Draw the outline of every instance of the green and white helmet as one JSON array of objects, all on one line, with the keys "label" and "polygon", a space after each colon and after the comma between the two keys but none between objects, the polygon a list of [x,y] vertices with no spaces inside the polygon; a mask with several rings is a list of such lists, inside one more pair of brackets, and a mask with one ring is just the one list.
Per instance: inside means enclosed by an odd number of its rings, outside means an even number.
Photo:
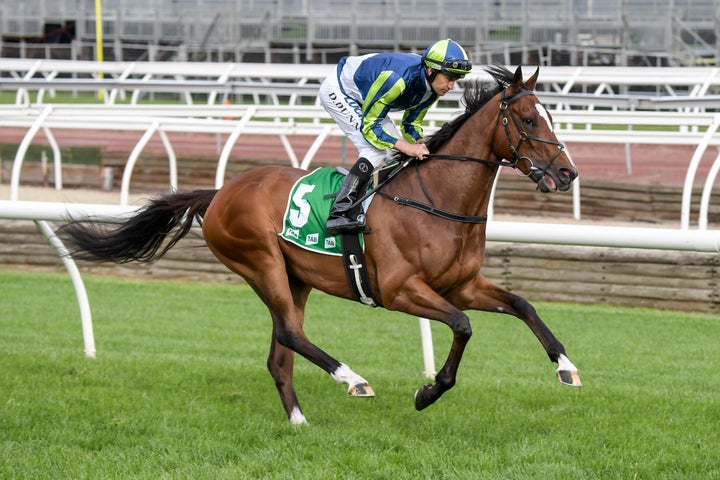
[{"label": "green and white helmet", "polygon": [[471,72],[472,66],[464,49],[456,42],[448,38],[431,44],[426,50],[422,58],[425,65],[426,66],[435,70],[442,71],[461,78]]}]

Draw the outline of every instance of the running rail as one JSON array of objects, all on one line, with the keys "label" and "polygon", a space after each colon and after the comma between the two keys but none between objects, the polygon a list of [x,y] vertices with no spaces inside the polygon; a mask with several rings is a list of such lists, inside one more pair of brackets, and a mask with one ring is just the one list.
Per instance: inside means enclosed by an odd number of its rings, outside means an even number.
[{"label": "running rail", "polygon": [[[562,223],[511,222],[490,220],[487,226],[487,241],[563,245],[692,251],[720,253],[720,230],[652,228],[608,226]],[[80,309],[86,356],[94,358],[96,353],[89,302],[79,270],[65,247],[49,226],[47,222],[64,222],[71,218],[86,218],[92,221],[118,223],[124,221],[141,207],[136,206],[118,205],[0,200],[0,218],[33,221],[60,256],[73,282]],[[435,373],[431,331],[428,319],[419,318],[424,358],[425,374],[429,377],[434,377]]]},{"label": "running rail", "polygon": [[[21,168],[29,147],[41,128],[52,147],[56,190],[62,188],[62,164],[59,145],[52,133],[53,129],[83,129],[135,131],[141,134],[124,167],[121,185],[120,203],[127,204],[133,168],[150,139],[157,134],[161,140],[168,158],[170,172],[169,187],[177,189],[177,158],[168,133],[214,133],[227,136],[217,163],[215,186],[222,186],[233,147],[241,135],[248,134],[278,136],[292,166],[307,169],[327,138],[344,135],[333,123],[323,123],[327,115],[321,106],[228,105],[216,106],[149,106],[37,104],[25,106],[0,106],[0,126],[28,128],[14,159],[11,177],[11,199],[18,200]],[[712,147],[720,147],[720,115],[713,113],[665,112],[572,111],[552,110],[558,138],[565,143],[580,142],[626,144],[685,145],[695,149],[689,162],[682,195],[681,228],[689,228],[693,188],[698,168],[706,152]],[[703,188],[699,224],[706,227],[708,208],[715,178],[720,168],[720,155],[717,155]],[[300,161],[287,138],[291,135],[311,135],[316,139]],[[428,133],[434,131],[438,124],[458,113],[453,109],[435,108],[426,115]],[[579,188],[574,190],[575,219],[580,218],[581,210]],[[603,129],[602,125],[625,125],[625,130]],[[652,131],[633,128],[648,125],[657,127]],[[679,125],[685,128],[671,132],[665,129]],[[630,159],[627,155],[627,164],[630,169]]]},{"label": "running rail", "polygon": [[90,306],[85,287],[79,269],[62,242],[47,222],[62,222],[67,221],[69,217],[78,218],[88,218],[94,221],[111,222],[120,222],[134,213],[139,207],[112,205],[18,201],[0,201],[0,218],[15,220],[33,220],[38,229],[46,238],[52,247],[56,250],[69,274],[74,287],[80,311],[85,356],[95,359],[96,351]]}]

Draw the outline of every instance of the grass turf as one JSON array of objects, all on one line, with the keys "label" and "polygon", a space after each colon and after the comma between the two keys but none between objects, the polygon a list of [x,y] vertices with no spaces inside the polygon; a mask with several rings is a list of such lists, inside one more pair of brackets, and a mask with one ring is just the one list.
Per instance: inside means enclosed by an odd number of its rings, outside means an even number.
[{"label": "grass turf", "polygon": [[[313,293],[307,311],[306,331],[312,340],[369,380],[378,395],[373,399],[349,399],[345,389],[305,359],[297,360],[295,382],[309,425],[293,428],[286,419],[265,364],[270,338],[270,319],[264,307],[248,287],[213,284],[133,281],[95,276],[84,278],[92,304],[98,355],[94,361],[83,356],[79,316],[71,284],[65,275],[0,270],[0,478],[307,479],[361,478],[394,479],[718,479],[720,409],[717,352],[720,322],[716,316],[655,310],[540,303],[535,306],[578,366],[584,385],[580,390],[562,386],[553,379],[553,366],[530,331],[518,320],[504,315],[470,312],[475,333],[468,346],[455,388],[427,410],[415,412],[412,399],[416,388],[427,381],[422,377],[422,354],[416,318]],[[437,361],[444,359],[451,339],[448,328],[433,324]]]}]

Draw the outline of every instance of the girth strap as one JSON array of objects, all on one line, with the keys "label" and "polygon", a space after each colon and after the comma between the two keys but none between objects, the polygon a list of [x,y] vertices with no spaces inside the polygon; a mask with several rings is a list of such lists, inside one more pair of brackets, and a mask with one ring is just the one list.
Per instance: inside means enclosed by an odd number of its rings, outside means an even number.
[{"label": "girth strap", "polygon": [[359,237],[360,233],[356,232],[342,233],[342,245],[343,257],[347,278],[355,296],[361,303],[375,307],[379,305],[374,296],[370,284],[366,264],[365,255],[359,241]]}]

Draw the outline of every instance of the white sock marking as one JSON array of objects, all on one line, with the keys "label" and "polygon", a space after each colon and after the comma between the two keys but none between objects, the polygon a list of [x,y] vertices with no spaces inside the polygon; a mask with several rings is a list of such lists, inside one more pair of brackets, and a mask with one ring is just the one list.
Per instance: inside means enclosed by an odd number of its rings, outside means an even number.
[{"label": "white sock marking", "polygon": [[338,383],[345,383],[351,386],[361,384],[367,384],[367,381],[358,375],[354,372],[346,365],[341,363],[339,367],[331,375],[334,380]]},{"label": "white sock marking", "polygon": [[294,425],[299,425],[306,424],[307,422],[305,417],[302,413],[298,407],[294,407],[293,411],[291,413],[290,418],[290,422]]},{"label": "white sock marking", "polygon": [[560,354],[558,360],[558,370],[577,371],[577,369],[574,365],[564,354]]}]

